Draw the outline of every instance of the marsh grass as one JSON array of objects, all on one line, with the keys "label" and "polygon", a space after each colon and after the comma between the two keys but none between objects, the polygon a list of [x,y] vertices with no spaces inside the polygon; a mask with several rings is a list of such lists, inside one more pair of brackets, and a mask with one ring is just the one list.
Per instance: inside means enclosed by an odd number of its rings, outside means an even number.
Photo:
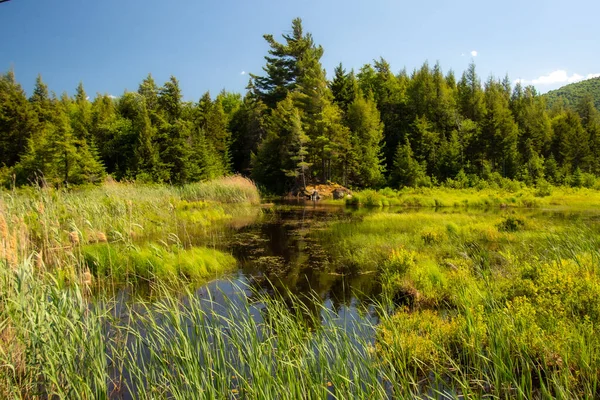
[{"label": "marsh grass", "polygon": [[447,379],[445,386],[471,397],[530,398],[596,398],[600,364],[598,321],[600,317],[600,268],[598,227],[591,214],[568,215],[507,210],[491,213],[478,211],[458,212],[448,210],[443,212],[420,211],[397,213],[382,212],[364,216],[360,222],[338,222],[318,233],[340,268],[350,268],[358,272],[374,269],[387,296],[401,308],[382,319],[376,343],[377,351],[400,371],[411,371],[409,379],[429,381],[432,376]]},{"label": "marsh grass", "polygon": [[110,245],[101,243],[83,246],[82,251],[85,267],[96,276],[106,277],[118,281],[134,280],[138,279],[149,280],[157,278],[161,280],[172,281],[184,278],[193,281],[206,281],[219,276],[235,267],[236,261],[232,255],[213,249],[194,247],[187,249],[174,245],[168,247],[158,244],[146,244],[139,246]]},{"label": "marsh grass", "polygon": [[354,192],[353,197],[346,199],[346,204],[355,206],[380,207],[400,206],[404,207],[461,208],[518,208],[563,207],[582,209],[591,209],[600,207],[600,191],[586,188],[556,187],[550,189],[530,188],[519,185],[509,190],[508,188],[454,189],[444,187],[428,188],[405,188],[398,190],[387,188],[379,190],[366,190]]},{"label": "marsh grass", "polygon": [[[169,276],[176,270],[189,277],[198,278],[209,275],[217,270],[216,263],[224,262],[224,270],[232,266],[231,259],[210,249],[193,249],[199,240],[212,234],[215,229],[238,216],[256,218],[261,210],[253,206],[259,202],[258,191],[251,181],[238,176],[178,187],[108,182],[98,187],[77,188],[72,190],[45,188],[26,188],[10,192],[0,192],[0,258],[14,267],[33,253],[34,263],[40,271],[53,270],[60,279],[66,282],[76,280],[86,273],[110,272],[112,278],[118,279],[134,275],[162,277]],[[102,249],[126,249],[118,263],[104,262],[112,257],[101,258],[98,251]],[[90,263],[90,249],[95,249],[96,263]],[[197,262],[199,268],[192,268],[182,258]],[[130,265],[133,273],[129,274]]]},{"label": "marsh grass", "polygon": [[[384,296],[358,318],[328,309],[317,296],[311,300],[287,294],[273,296],[241,287],[231,295],[211,293],[203,297],[185,285],[169,285],[172,276],[208,278],[219,275],[218,269],[232,260],[228,255],[186,244],[185,234],[178,234],[182,221],[215,209],[215,222],[232,213],[209,200],[182,196],[172,187],[109,186],[78,192],[43,190],[2,194],[0,227],[0,398],[118,398],[128,394],[141,399],[170,398],[288,399],[307,398],[500,398],[504,399],[597,398],[600,379],[600,236],[591,214],[549,214],[523,210],[505,210],[495,213],[447,209],[442,212],[358,213],[359,221],[338,221],[313,232],[337,268],[357,273],[372,272],[384,289]],[[90,297],[89,275],[145,277],[152,288],[152,296],[125,303],[111,294]]]},{"label": "marsh grass", "polygon": [[[551,280],[541,277],[532,282],[539,287],[537,296],[514,296],[509,300],[499,300],[482,286],[476,293],[457,288],[459,299],[456,309],[391,307],[385,300],[365,312],[372,318],[356,318],[330,310],[319,302],[286,294],[286,300],[257,292],[245,298],[248,288],[240,287],[226,302],[213,300],[211,293],[203,297],[184,287],[178,294],[157,282],[153,299],[122,303],[110,297],[89,303],[77,284],[64,289],[48,275],[42,280],[30,260],[14,269],[3,267],[0,272],[4,289],[0,304],[0,338],[10,329],[11,342],[0,351],[0,394],[4,397],[105,398],[131,394],[140,399],[171,398],[243,398],[248,399],[357,398],[383,399],[392,398],[595,398],[597,392],[600,342],[595,325],[598,302],[592,289],[583,283],[574,286],[576,295],[591,289],[585,308],[546,287],[568,279]],[[565,259],[552,269],[542,263],[537,267],[550,277],[564,270],[565,276],[589,273],[588,264]]]}]

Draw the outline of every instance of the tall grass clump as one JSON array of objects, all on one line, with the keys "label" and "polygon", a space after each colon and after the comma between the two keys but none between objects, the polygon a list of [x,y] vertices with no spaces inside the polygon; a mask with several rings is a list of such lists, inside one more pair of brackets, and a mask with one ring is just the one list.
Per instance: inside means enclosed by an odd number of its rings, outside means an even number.
[{"label": "tall grass clump", "polygon": [[13,270],[6,269],[6,264],[0,262],[0,280],[3,284],[0,299],[0,396],[4,398],[107,398],[109,394],[107,383],[108,360],[105,321],[108,315],[102,304],[91,304],[86,301],[82,288],[78,285],[65,289],[53,281],[46,282],[37,275],[30,259]]},{"label": "tall grass clump", "polygon": [[235,203],[260,204],[260,198],[258,190],[255,184],[247,178],[237,175],[235,176],[227,177],[216,180],[185,185],[180,189],[181,199],[189,201],[208,201],[224,203]]},{"label": "tall grass clump", "polygon": [[141,279],[146,280],[158,279],[163,280],[175,280],[182,278],[196,282],[208,280],[219,276],[235,267],[236,261],[232,255],[213,249],[202,247],[196,247],[185,249],[174,245],[167,247],[157,244],[145,244],[141,246],[129,245],[131,246],[100,244],[86,245],[82,250],[85,265],[95,276],[108,277],[117,281]]}]

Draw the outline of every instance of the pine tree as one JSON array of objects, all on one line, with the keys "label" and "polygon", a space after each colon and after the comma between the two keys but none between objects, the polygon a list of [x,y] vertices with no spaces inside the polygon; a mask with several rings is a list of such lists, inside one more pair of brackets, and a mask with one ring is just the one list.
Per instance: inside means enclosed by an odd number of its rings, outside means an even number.
[{"label": "pine tree", "polygon": [[350,104],[354,101],[358,94],[358,84],[354,75],[354,71],[346,72],[341,63],[334,69],[334,79],[330,84],[330,88],[333,96],[333,100],[343,111],[347,110]]},{"label": "pine tree", "polygon": [[582,125],[579,115],[571,109],[567,110],[553,118],[552,125],[554,139],[553,146],[553,152],[557,161],[565,167],[567,171],[573,171],[578,168],[585,171],[589,170],[591,166],[592,157],[589,145],[589,137]]},{"label": "pine tree", "polygon": [[251,171],[251,154],[256,153],[259,145],[266,134],[266,105],[249,93],[244,99],[242,105],[233,115],[230,122],[230,128],[232,135],[230,150],[232,158],[233,170],[244,175],[249,175]]},{"label": "pine tree", "polygon": [[486,159],[492,163],[492,170],[499,172],[506,177],[513,177],[517,171],[518,165],[517,143],[518,141],[518,127],[513,118],[509,106],[509,100],[504,91],[501,83],[496,81],[491,76],[486,84],[485,99],[487,111],[481,123],[482,129],[481,135],[485,143],[485,149]]},{"label": "pine tree", "polygon": [[[256,154],[252,160],[253,169],[252,174],[253,179],[260,183],[273,192],[282,193],[291,190],[297,183],[296,177],[290,175],[289,171],[297,171],[299,164],[307,161],[292,160],[289,155],[300,156],[300,147],[303,148],[307,141],[301,134],[302,130],[298,125],[299,119],[299,111],[295,106],[291,94],[278,104],[269,119],[266,138],[260,145]],[[308,166],[302,163],[302,169]]]},{"label": "pine tree", "polygon": [[289,121],[290,127],[289,134],[288,157],[294,162],[293,169],[289,170],[284,170],[286,176],[294,178],[296,181],[296,186],[300,186],[304,189],[306,189],[306,173],[311,164],[306,161],[308,153],[307,145],[310,140],[303,130],[299,112],[295,107]]},{"label": "pine tree", "polygon": [[16,81],[13,72],[9,72],[0,77],[0,166],[12,167],[20,160],[28,145],[29,138],[32,137],[37,129],[37,119],[27,99],[24,91]]},{"label": "pine tree", "polygon": [[415,187],[426,180],[426,174],[424,166],[420,164],[414,157],[410,143],[406,138],[404,143],[399,145],[398,146],[394,160],[393,169],[391,175],[391,184],[396,187],[402,187],[404,186]]},{"label": "pine tree", "polygon": [[476,68],[474,63],[470,63],[468,69],[464,72],[460,81],[457,86],[458,92],[458,101],[459,107],[463,116],[477,123],[481,121],[485,115],[486,109],[485,111],[484,94],[481,86],[481,82],[476,72]]},{"label": "pine tree", "polygon": [[159,106],[159,90],[151,74],[148,75],[142,82],[139,86],[138,92],[145,100],[147,109],[150,114],[151,115],[157,111]]},{"label": "pine tree", "polygon": [[231,162],[229,153],[230,139],[231,135],[228,129],[228,118],[223,109],[221,101],[219,97],[213,102],[209,92],[206,92],[197,104],[196,119],[197,128],[202,130],[202,136],[205,141],[204,145],[205,157],[209,157],[213,163],[212,168],[221,175],[229,171]]},{"label": "pine tree", "polygon": [[437,168],[440,158],[440,144],[444,136],[437,132],[435,130],[434,126],[428,121],[426,117],[417,117],[413,125],[413,144],[411,147],[415,147],[415,157],[420,161],[424,162],[429,168],[429,174],[433,173]]},{"label": "pine tree", "polygon": [[356,185],[363,187],[376,186],[382,183],[383,179],[383,167],[381,157],[381,142],[383,138],[383,125],[380,119],[380,115],[372,98],[366,98],[359,96],[350,106],[347,113],[348,125],[351,131],[352,157],[352,161],[350,164],[350,181]]},{"label": "pine tree", "polygon": [[286,44],[278,43],[272,35],[268,34],[263,36],[270,46],[269,56],[265,56],[267,63],[263,69],[267,75],[263,77],[251,74],[254,95],[269,107],[274,108],[278,102],[282,101],[290,91],[294,90],[305,72],[306,65],[301,65],[305,60],[307,55],[310,51],[313,57],[319,60],[323,53],[323,48],[315,45],[311,33],[304,34],[301,19],[297,18],[292,21],[292,35],[283,35]]},{"label": "pine tree", "polygon": [[600,172],[600,112],[595,107],[593,98],[589,95],[582,98],[577,106],[577,110],[580,117],[582,125],[586,132],[589,138],[590,156],[590,171],[598,175]]},{"label": "pine tree", "polygon": [[64,100],[54,106],[52,123],[45,124],[43,129],[34,139],[29,141],[28,149],[21,162],[15,167],[18,183],[23,184],[43,179],[47,182],[56,185],[64,185],[101,182],[104,175],[104,170],[95,148],[87,146],[87,142],[78,139],[73,132],[67,109],[69,103]]},{"label": "pine tree", "polygon": [[43,82],[41,74],[37,76],[32,96],[29,99],[33,109],[36,113],[38,119],[40,123],[44,123],[50,121],[52,117],[51,105],[51,101],[47,85]]},{"label": "pine tree", "polygon": [[161,168],[165,171],[159,171],[162,176],[168,177],[168,180],[174,183],[186,183],[189,179],[189,169],[191,165],[188,161],[190,154],[190,149],[187,142],[192,132],[191,122],[182,119],[183,107],[181,100],[182,95],[177,79],[172,75],[159,91],[158,103],[159,117],[159,124],[157,128],[156,142]]}]

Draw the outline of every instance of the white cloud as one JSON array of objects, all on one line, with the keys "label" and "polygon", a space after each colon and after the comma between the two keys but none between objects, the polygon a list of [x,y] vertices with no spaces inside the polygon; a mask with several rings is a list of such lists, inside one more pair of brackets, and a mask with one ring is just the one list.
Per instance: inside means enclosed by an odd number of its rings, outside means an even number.
[{"label": "white cloud", "polygon": [[477,57],[478,53],[478,51],[474,50],[473,49],[470,53],[472,57]]},{"label": "white cloud", "polygon": [[239,74],[244,75],[246,74],[246,71],[243,71]]},{"label": "white cloud", "polygon": [[108,97],[112,99],[116,99],[118,97],[111,94],[109,94]]},{"label": "white cloud", "polygon": [[586,76],[581,75],[577,73],[574,73],[570,76],[566,70],[555,70],[546,75],[541,76],[535,79],[530,80],[520,79],[515,80],[515,83],[539,85],[547,85],[564,84],[578,82],[582,80],[589,79],[600,76],[600,73],[593,73]]}]

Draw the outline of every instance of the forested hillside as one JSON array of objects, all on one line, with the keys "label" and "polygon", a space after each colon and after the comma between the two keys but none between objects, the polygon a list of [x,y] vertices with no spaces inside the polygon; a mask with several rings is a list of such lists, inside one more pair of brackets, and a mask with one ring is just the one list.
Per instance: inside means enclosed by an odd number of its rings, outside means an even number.
[{"label": "forested hillside", "polygon": [[597,109],[600,109],[600,77],[598,77],[570,84],[549,92],[543,96],[546,97],[548,105],[551,107],[558,101],[564,100],[565,104],[571,106],[576,106],[585,98],[589,96],[592,98]]},{"label": "forested hillside", "polygon": [[569,107],[557,103],[550,109],[533,87],[512,86],[508,77],[501,79],[491,77],[482,82],[473,63],[459,77],[452,71],[443,72],[441,65],[424,63],[418,70],[395,73],[384,59],[376,60],[357,71],[348,71],[340,64],[329,81],[320,61],[324,51],[296,18],[291,33],[279,41],[272,35],[264,35],[270,47],[263,73],[252,75],[246,95],[223,91],[213,98],[208,92],[196,102],[183,102],[179,83],[174,76],[160,87],[149,74],[140,84],[137,92],[126,92],[119,97],[97,94],[91,102],[80,82],[74,97],[52,94],[39,75],[33,92],[28,98],[11,70],[0,77],[0,178],[5,186],[26,184],[44,179],[46,183],[57,185],[101,182],[108,173],[115,179],[181,184],[231,173],[247,174],[268,190],[279,193],[310,182],[334,181],[357,188],[384,186],[427,186],[442,183],[466,187],[479,179],[516,179],[532,184],[544,179],[556,184],[578,182],[587,174],[600,174],[600,115],[591,97],[573,98]]}]

